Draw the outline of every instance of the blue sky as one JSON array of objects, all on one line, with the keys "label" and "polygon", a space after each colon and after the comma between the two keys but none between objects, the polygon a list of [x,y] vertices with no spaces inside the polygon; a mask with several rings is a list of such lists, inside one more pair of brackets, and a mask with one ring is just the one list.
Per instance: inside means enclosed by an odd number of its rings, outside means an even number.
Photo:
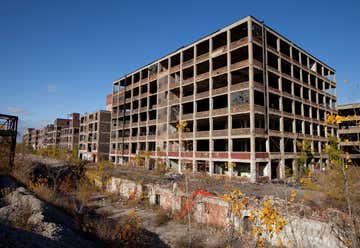
[{"label": "blue sky", "polygon": [[133,1],[122,0],[114,1],[83,1],[65,0],[59,1],[37,0],[0,0],[0,113],[5,113],[19,115],[22,128],[29,126],[39,127],[57,117],[66,117],[69,112],[87,112],[105,108],[106,94],[110,93],[112,82],[124,74],[155,60],[199,38],[248,15],[254,16],[337,70],[338,96],[340,104],[355,101],[360,102],[360,47],[360,1],[254,1],[214,1],[210,0],[204,1]]}]

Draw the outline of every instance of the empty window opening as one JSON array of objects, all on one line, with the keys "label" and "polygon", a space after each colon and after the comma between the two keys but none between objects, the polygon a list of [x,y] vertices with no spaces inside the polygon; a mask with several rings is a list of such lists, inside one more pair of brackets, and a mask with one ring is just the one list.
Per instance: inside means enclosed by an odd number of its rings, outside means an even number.
[{"label": "empty window opening", "polygon": [[207,98],[208,99],[203,99],[196,102],[197,106],[197,112],[208,111],[209,111],[209,99]]},{"label": "empty window opening", "polygon": [[157,81],[156,80],[151,82],[150,83],[150,93],[153,94],[157,92]]},{"label": "empty window opening", "polygon": [[194,84],[189,84],[191,85],[186,85],[188,86],[183,87],[183,97],[189,96],[193,95],[194,89]]},{"label": "empty window opening", "polygon": [[278,69],[278,56],[270,52],[267,53],[267,58],[268,66],[275,68],[277,71]]},{"label": "empty window opening", "polygon": [[291,76],[291,64],[285,60],[281,60],[281,72]]},{"label": "empty window opening", "polygon": [[293,120],[288,118],[284,117],[283,121],[284,125],[283,125],[284,127],[284,131],[287,132],[293,132]]},{"label": "empty window opening", "polygon": [[222,33],[217,35],[218,36],[213,37],[212,41],[213,47],[213,51],[219,48],[227,45],[227,33],[225,32]]},{"label": "empty window opening", "polygon": [[292,94],[292,82],[289,80],[285,78],[282,78],[282,91],[286,92],[290,94]]},{"label": "empty window opening", "polygon": [[199,151],[207,151],[208,153],[209,149],[209,140],[197,140],[196,143],[196,150]]},{"label": "empty window opening", "polygon": [[209,72],[209,60],[208,60],[206,61],[205,61],[196,65],[196,73],[197,75],[201,75],[201,74]]},{"label": "empty window opening", "polygon": [[194,75],[194,67],[192,66],[183,70],[183,80],[185,80],[193,77]]},{"label": "empty window opening", "polygon": [[244,38],[248,36],[248,34],[247,23],[243,23],[238,26],[235,27],[230,30],[230,36],[231,42],[234,42]]},{"label": "empty window opening", "polygon": [[175,54],[177,55],[173,55],[170,59],[170,63],[171,67],[174,67],[180,64],[180,54]]},{"label": "empty window opening", "polygon": [[234,85],[240,83],[248,82],[249,80],[249,68],[244,68],[239,70],[233,71],[231,73],[231,81],[232,85]]},{"label": "empty window opening", "polygon": [[213,109],[217,109],[226,108],[228,106],[228,102],[227,99],[228,99],[227,95],[220,95],[222,96],[217,96],[213,98]]},{"label": "empty window opening", "polygon": [[140,136],[146,136],[147,134],[146,127],[140,127]]},{"label": "empty window opening", "polygon": [[305,122],[304,127],[305,125],[305,134],[306,134],[310,135],[311,133],[311,124],[309,122]]},{"label": "empty window opening", "polygon": [[214,161],[214,173],[217,174],[221,174],[219,175],[225,174],[225,162],[219,161]]},{"label": "empty window opening", "polygon": [[149,75],[152,76],[157,74],[158,66],[157,64],[154,64],[150,66],[149,69]]},{"label": "empty window opening", "polygon": [[255,23],[253,23],[252,26],[252,30],[253,38],[257,40],[262,41],[262,27]]},{"label": "empty window opening", "polygon": [[284,97],[283,98],[283,111],[288,113],[292,113],[292,103],[293,101],[291,99]]},{"label": "empty window opening", "polygon": [[300,133],[301,135],[302,131],[302,121],[301,120],[297,120],[295,121],[296,133]]},{"label": "empty window opening", "polygon": [[157,102],[157,96],[155,95],[151,96],[150,95],[149,102],[149,109],[153,109]]},{"label": "empty window opening", "polygon": [[311,87],[312,85],[315,89],[316,87],[316,77],[312,74],[310,74],[310,81]]},{"label": "empty window opening", "polygon": [[299,50],[293,47],[292,48],[292,56],[293,60],[297,61],[295,62],[300,62],[299,59],[300,58],[299,55]]},{"label": "empty window opening", "polygon": [[132,114],[132,121],[133,123],[137,123],[138,121],[138,114],[134,114],[133,116]]},{"label": "empty window opening", "polygon": [[318,77],[318,85],[317,85],[319,90],[324,90],[324,81],[319,79]]},{"label": "empty window opening", "polygon": [[296,79],[300,80],[300,71],[299,67],[298,67],[294,65],[293,68],[293,75]]},{"label": "empty window opening", "polygon": [[317,113],[317,109],[314,107],[312,107],[312,118],[317,119],[318,117]]},{"label": "empty window opening", "polygon": [[308,76],[309,78],[309,73],[303,70],[302,71],[302,81],[306,84],[308,84],[309,80],[309,79]]},{"label": "empty window opening", "polygon": [[311,100],[313,103],[317,103],[316,94],[316,92],[312,90],[311,93]]},{"label": "empty window opening", "polygon": [[222,75],[214,77],[213,78],[213,89],[215,89],[225,87],[228,85],[227,74],[222,74]]},{"label": "empty window opening", "polygon": [[188,49],[183,52],[183,62],[186,62],[193,59],[194,57],[194,47],[192,47]]},{"label": "empty window opening", "polygon": [[180,82],[180,72],[174,72],[176,73],[172,73],[170,76],[170,83],[174,83],[176,84]]},{"label": "empty window opening", "polygon": [[255,151],[258,152],[265,152],[266,150],[266,139],[264,138],[255,138]]},{"label": "empty window opening", "polygon": [[199,172],[208,172],[209,170],[209,162],[207,161],[202,161],[199,160],[197,161],[196,162],[197,171]]},{"label": "empty window opening", "polygon": [[214,142],[214,151],[217,152],[223,152],[228,151],[228,140],[226,139],[216,139],[212,142]]},{"label": "empty window opening", "polygon": [[317,62],[316,71],[317,73],[321,75],[322,75],[322,66],[318,63]]},{"label": "empty window opening", "polygon": [[141,87],[141,94],[147,93],[148,92],[148,88],[147,84],[143,85]]},{"label": "empty window opening", "polygon": [[182,143],[182,148],[183,150],[181,151],[187,151],[185,152],[193,151],[193,141],[191,140],[184,140]]},{"label": "empty window opening", "polygon": [[146,121],[147,119],[147,112],[144,112],[140,114],[140,120],[142,121]]},{"label": "empty window opening", "polygon": [[269,115],[269,129],[271,130],[280,131],[280,117],[275,115]]},{"label": "empty window opening", "polygon": [[153,126],[149,126],[149,135],[156,135],[156,127],[154,124]]},{"label": "empty window opening", "polygon": [[156,119],[156,114],[157,114],[156,110],[151,110],[153,111],[149,111],[149,120],[153,120]]},{"label": "empty window opening", "polygon": [[303,88],[303,98],[305,99],[309,99],[309,89],[304,87]]},{"label": "empty window opening", "polygon": [[193,121],[189,121],[191,120],[187,121],[187,123],[186,128],[182,131],[185,132],[193,132],[193,128],[194,124]]},{"label": "empty window opening", "polygon": [[203,80],[199,82],[197,82],[196,87],[197,87],[196,91],[197,93],[201,93],[204,92],[209,91],[209,80],[207,79],[205,80]]},{"label": "empty window opening", "polygon": [[180,111],[179,105],[175,105],[177,106],[171,106],[170,111],[170,121],[175,121],[179,120],[179,109]]},{"label": "empty window opening", "polygon": [[269,94],[269,107],[273,109],[280,110],[279,101],[280,97],[277,95],[270,93]]},{"label": "empty window opening", "polygon": [[178,99],[180,96],[180,89],[179,87],[177,88],[171,89],[170,92],[170,100]]},{"label": "empty window opening", "polygon": [[233,151],[236,152],[249,152],[250,150],[250,139],[248,138],[245,138],[241,139],[234,139],[232,140],[233,144]]},{"label": "empty window opening", "polygon": [[267,32],[267,44],[268,46],[273,48],[273,49],[277,50],[277,37],[273,34],[269,32]]},{"label": "empty window opening", "polygon": [[200,131],[209,131],[210,129],[209,120],[208,118],[206,119],[201,119],[197,120],[196,125],[197,129],[195,130]]},{"label": "empty window opening", "polygon": [[142,98],[140,102],[141,102],[141,107],[146,107],[147,105],[147,98]]},{"label": "empty window opening", "polygon": [[248,114],[242,114],[238,115],[233,115],[232,118],[232,129],[243,128],[250,128],[250,115]]},{"label": "empty window opening", "polygon": [[131,136],[134,137],[138,135],[138,128],[134,128],[130,130],[133,130],[131,132]]},{"label": "empty window opening", "polygon": [[298,115],[302,115],[301,106],[302,104],[299,102],[295,101],[295,114]]},{"label": "empty window opening", "polygon": [[131,143],[131,153],[134,154],[136,153],[137,149],[137,143]]},{"label": "empty window opening", "polygon": [[139,87],[137,87],[133,89],[133,96],[138,96],[139,94]]},{"label": "empty window opening", "polygon": [[220,56],[219,56],[212,59],[213,70],[216,70],[223,67],[227,66],[227,55],[225,54]]},{"label": "empty window opening", "polygon": [[263,61],[263,51],[262,47],[259,46],[255,44],[253,44],[253,58],[258,61],[262,63]]},{"label": "empty window opening", "polygon": [[294,152],[294,146],[293,139],[288,138],[284,138],[284,151],[287,152]]},{"label": "empty window opening", "polygon": [[264,106],[264,93],[262,92],[256,91],[255,89],[254,94],[254,103],[255,105]]},{"label": "empty window opening", "polygon": [[125,98],[131,98],[131,90],[129,90],[125,92]]},{"label": "empty window opening", "polygon": [[280,138],[276,137],[271,137],[269,138],[270,148],[270,152],[280,152]]},{"label": "empty window opening", "polygon": [[189,114],[193,113],[194,108],[193,103],[194,102],[190,102],[182,104],[183,109],[182,113],[183,111],[183,114]]},{"label": "empty window opening", "polygon": [[259,83],[263,84],[263,71],[256,68],[254,68],[254,81]]},{"label": "empty window opening", "polygon": [[259,128],[261,129],[265,128],[265,120],[264,115],[259,114],[255,114],[255,128]]},{"label": "empty window opening", "polygon": [[234,165],[233,172],[236,174],[234,175],[245,177],[250,177],[250,163],[235,162],[235,167]]},{"label": "empty window opening", "polygon": [[202,42],[197,45],[197,56],[200,56],[204,54],[209,53],[209,40],[206,40]]},{"label": "empty window opening", "polygon": [[169,66],[168,66],[169,64],[168,59],[166,59],[162,61],[159,63],[160,72],[167,71]]},{"label": "empty window opening", "polygon": [[290,57],[290,45],[286,42],[282,40],[280,40],[280,52],[285,55],[289,57]]},{"label": "empty window opening", "polygon": [[134,83],[137,83],[140,79],[140,72],[136,72],[138,73],[135,73],[133,77]]},{"label": "empty window opening", "polygon": [[214,118],[213,119],[213,130],[226,130],[228,127],[228,118],[226,117],[216,117]]},{"label": "empty window opening", "polygon": [[231,64],[236,64],[234,63],[240,62],[246,60],[248,60],[248,46],[244,46],[232,51],[231,52]]},{"label": "empty window opening", "polygon": [[268,73],[268,83],[269,87],[273,88],[278,90],[279,88],[279,76],[273,73],[269,72]]},{"label": "empty window opening", "polygon": [[131,85],[132,81],[132,76],[130,76],[125,79],[126,81],[126,86]]},{"label": "empty window opening", "polygon": [[139,103],[139,101],[137,100],[132,102],[133,108],[132,106],[133,110],[138,109]]},{"label": "empty window opening", "polygon": [[148,69],[146,68],[147,69],[143,69],[141,72],[141,79],[147,79],[148,77]]},{"label": "empty window opening", "polygon": [[301,86],[298,84],[294,83],[294,95],[298,97],[301,97]]},{"label": "empty window opening", "polygon": [[304,116],[306,117],[310,117],[310,106],[309,106],[305,104],[303,105],[304,111]]}]

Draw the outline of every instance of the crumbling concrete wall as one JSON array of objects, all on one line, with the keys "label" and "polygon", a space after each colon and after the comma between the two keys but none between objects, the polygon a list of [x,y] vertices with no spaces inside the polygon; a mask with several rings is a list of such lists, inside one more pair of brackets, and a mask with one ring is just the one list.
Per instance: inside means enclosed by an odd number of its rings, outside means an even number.
[{"label": "crumbling concrete wall", "polygon": [[[279,235],[268,241],[277,246],[278,236],[282,239],[284,244],[289,246],[329,248],[342,246],[338,239],[333,235],[330,222],[322,221],[303,217],[291,216],[287,218],[288,223]],[[181,211],[186,203],[188,198],[183,189],[179,188],[176,183],[167,186],[155,184],[149,184],[143,185],[130,180],[112,177],[109,181],[108,188],[108,192],[119,192],[122,196],[127,197],[134,195],[137,197],[141,197],[144,188],[146,188],[150,204],[158,205],[162,208],[170,211],[174,213]],[[191,206],[191,211],[196,222],[204,224],[226,227],[230,224],[234,224],[235,228],[250,231],[249,222],[245,220],[249,215],[249,210],[256,207],[255,201],[250,203],[246,210],[243,211],[244,220],[234,216],[228,203],[224,201],[221,197],[213,196],[208,196],[198,195],[193,200],[190,195]],[[283,201],[279,199],[277,203]],[[273,199],[276,203],[277,199]]]}]

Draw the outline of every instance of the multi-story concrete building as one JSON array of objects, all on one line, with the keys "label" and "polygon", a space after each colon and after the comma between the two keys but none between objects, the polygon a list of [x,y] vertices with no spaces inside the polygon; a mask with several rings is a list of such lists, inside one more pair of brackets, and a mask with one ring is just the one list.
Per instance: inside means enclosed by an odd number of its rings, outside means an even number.
[{"label": "multi-story concrete building", "polygon": [[69,121],[70,119],[69,124],[67,127],[63,127],[60,131],[60,142],[59,147],[63,149],[74,150],[74,148],[78,149],[79,139],[80,119],[80,114],[78,113],[71,113]]},{"label": "multi-story concrete building", "polygon": [[338,136],[341,140],[340,144],[341,150],[348,154],[354,165],[360,166],[360,127],[359,122],[360,124],[360,103],[353,103],[355,104],[338,105],[338,114],[345,118],[339,125]]},{"label": "multi-story concrete building", "polygon": [[25,146],[32,147],[33,142],[34,138],[32,135],[34,130],[36,129],[33,128],[27,128],[25,131],[24,135],[23,133],[22,141]]},{"label": "multi-story concrete building", "polygon": [[[150,165],[157,159],[165,161],[169,167],[174,167],[180,170],[184,167],[189,167],[196,171],[220,174],[229,173],[233,175],[249,176],[254,181],[261,176],[272,178],[284,178],[286,169],[292,170],[297,152],[296,141],[309,140],[315,152],[315,162],[319,161],[318,153],[326,141],[328,133],[336,134],[335,126],[323,126],[327,113],[336,113],[336,87],[335,70],[324,63],[258,20],[249,16],[193,43],[183,47],[164,57],[120,78],[113,82],[112,118],[110,159],[118,164],[127,162],[141,150],[152,151]],[[177,131],[176,124],[187,121],[186,129],[180,136]],[[226,163],[234,164],[226,171]]]},{"label": "multi-story concrete building", "polygon": [[103,160],[108,160],[109,156],[110,133],[111,113],[110,111],[101,110],[96,112],[91,113],[87,113],[81,116],[80,123],[80,128],[79,151],[79,158],[85,160],[96,162]]}]

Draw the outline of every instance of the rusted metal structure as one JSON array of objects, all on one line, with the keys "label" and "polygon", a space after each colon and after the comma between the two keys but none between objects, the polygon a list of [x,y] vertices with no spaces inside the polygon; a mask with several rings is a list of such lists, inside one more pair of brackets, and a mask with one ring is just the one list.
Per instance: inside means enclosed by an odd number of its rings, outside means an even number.
[{"label": "rusted metal structure", "polygon": [[[8,163],[11,167],[13,164],[15,155],[16,141],[17,134],[18,118],[17,116],[8,115],[4,114],[0,114],[0,147],[6,144],[7,142],[5,141],[9,141],[9,147],[10,151],[9,152]],[[3,156],[3,154],[0,155]]]}]

